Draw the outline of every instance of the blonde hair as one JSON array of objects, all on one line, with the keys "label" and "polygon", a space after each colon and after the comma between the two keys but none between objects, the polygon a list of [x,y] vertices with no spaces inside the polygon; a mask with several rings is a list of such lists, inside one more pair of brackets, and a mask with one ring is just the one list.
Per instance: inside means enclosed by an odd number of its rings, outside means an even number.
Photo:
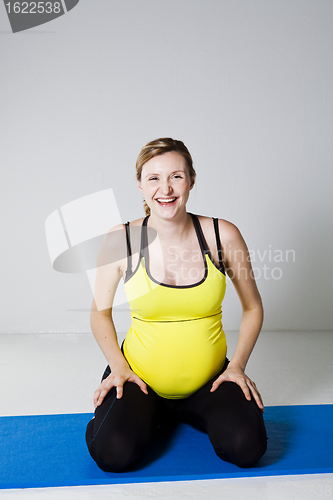
[{"label": "blonde hair", "polygon": [[[173,138],[159,138],[148,143],[142,148],[138,156],[136,163],[136,177],[139,182],[141,179],[142,169],[145,163],[152,158],[157,156],[162,155],[168,152],[176,152],[183,156],[186,162],[186,163],[190,177],[194,180],[196,176],[196,173],[193,166],[193,161],[190,153],[182,141],[171,139]],[[150,209],[144,199],[144,209],[146,215],[150,215]]]}]

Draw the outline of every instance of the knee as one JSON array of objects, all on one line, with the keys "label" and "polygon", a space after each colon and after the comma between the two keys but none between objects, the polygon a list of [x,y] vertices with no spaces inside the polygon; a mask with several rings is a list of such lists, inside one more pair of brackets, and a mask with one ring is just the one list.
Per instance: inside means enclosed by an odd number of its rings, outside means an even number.
[{"label": "knee", "polygon": [[117,473],[123,471],[130,466],[139,461],[142,455],[142,451],[140,446],[137,446],[121,436],[112,436],[107,442],[98,447],[96,443],[92,443],[89,449],[91,455],[100,469],[106,472],[113,472]]},{"label": "knee", "polygon": [[94,458],[96,463],[100,469],[106,472],[111,472],[116,473],[123,472],[132,463],[131,458],[127,459],[123,457],[116,456],[111,453],[97,453]]},{"label": "knee", "polygon": [[259,460],[264,454],[267,448],[267,440],[266,436],[263,436],[259,439],[253,439],[253,435],[248,437],[243,435],[244,436],[236,436],[228,445],[221,447],[215,449],[216,454],[223,460],[234,464],[241,468],[247,468],[255,466]]}]

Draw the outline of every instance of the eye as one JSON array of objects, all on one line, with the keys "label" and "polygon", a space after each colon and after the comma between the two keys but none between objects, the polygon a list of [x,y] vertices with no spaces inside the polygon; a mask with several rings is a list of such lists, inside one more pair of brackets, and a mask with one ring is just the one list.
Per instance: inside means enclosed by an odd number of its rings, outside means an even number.
[{"label": "eye", "polygon": [[155,176],[153,176],[149,178],[149,181],[153,180],[157,180],[157,177]]},{"label": "eye", "polygon": [[175,174],[174,177],[174,178],[178,178],[182,179],[183,177],[183,176],[179,174]]}]

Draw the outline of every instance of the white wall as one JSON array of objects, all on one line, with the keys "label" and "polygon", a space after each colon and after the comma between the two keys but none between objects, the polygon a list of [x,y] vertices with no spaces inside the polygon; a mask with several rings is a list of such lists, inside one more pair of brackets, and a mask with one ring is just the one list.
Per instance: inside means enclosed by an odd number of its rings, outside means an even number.
[{"label": "white wall", "polygon": [[[113,187],[123,221],[142,216],[141,197],[136,187],[134,165],[139,150],[148,141],[161,136],[169,136],[183,140],[191,151],[197,172],[197,184],[188,207],[190,211],[231,220],[239,227],[254,255],[253,265],[261,275],[258,281],[266,312],[264,328],[270,330],[332,330],[332,97],[333,2],[328,0],[82,0],[73,10],[56,20],[28,31],[12,34],[4,8],[0,5],[1,87],[1,205],[2,224],[1,295],[0,332],[86,332],[90,330],[88,309],[92,298],[86,275],[58,273],[52,269],[46,245],[44,223],[49,214],[64,204],[93,192]],[[237,329],[240,313],[237,297],[230,282],[224,308],[224,329]],[[126,331],[129,312],[119,310],[115,315],[119,331]],[[295,261],[289,252],[289,262],[274,262],[278,250],[285,261],[287,249],[295,251]]]}]

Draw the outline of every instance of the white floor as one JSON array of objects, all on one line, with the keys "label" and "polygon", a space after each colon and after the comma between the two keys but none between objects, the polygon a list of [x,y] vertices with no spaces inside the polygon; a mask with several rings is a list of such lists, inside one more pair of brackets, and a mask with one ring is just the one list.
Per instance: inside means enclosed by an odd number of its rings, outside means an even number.
[{"label": "white floor", "polygon": [[[93,412],[92,395],[98,384],[106,363],[91,334],[2,334],[0,338],[0,408],[1,416]],[[261,392],[266,406],[278,405],[333,404],[333,332],[263,332],[248,364],[247,373],[256,383]],[[333,497],[333,474],[308,475],[177,482],[37,489],[11,490],[0,490],[0,496],[4,499],[54,499],[60,497],[66,499],[122,499],[127,497],[138,499],[154,498],[179,499],[188,498],[196,500],[203,499],[247,500],[327,498]],[[232,355],[237,339],[236,333],[231,332],[227,334],[228,346],[228,356]]]}]

